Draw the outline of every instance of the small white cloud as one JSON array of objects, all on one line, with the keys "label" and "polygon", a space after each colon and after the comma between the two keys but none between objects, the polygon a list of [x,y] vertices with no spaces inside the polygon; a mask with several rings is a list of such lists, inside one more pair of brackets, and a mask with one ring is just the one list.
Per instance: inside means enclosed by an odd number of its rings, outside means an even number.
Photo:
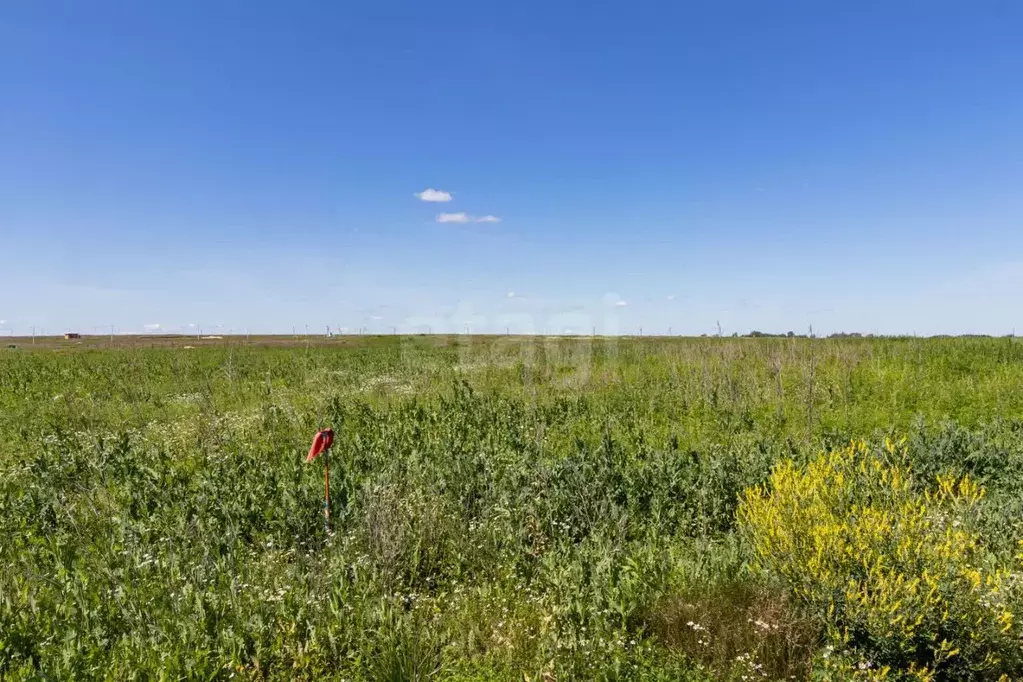
[{"label": "small white cloud", "polygon": [[676,299],[676,295],[675,294],[671,294],[667,296],[667,300],[672,301]]},{"label": "small white cloud", "polygon": [[383,317],[379,315],[374,315],[369,318],[372,320],[378,321],[383,319]]},{"label": "small white cloud", "polygon": [[425,202],[447,202],[451,201],[453,197],[450,192],[429,188],[421,192],[418,192],[413,195]]},{"label": "small white cloud", "polygon": [[144,327],[147,331],[158,331],[161,329],[161,325],[158,323],[154,323],[150,324],[145,324]]},{"label": "small white cloud", "polygon": [[439,223],[466,223],[470,221],[470,217],[464,212],[460,212],[456,213],[439,213],[435,220]]},{"label": "small white cloud", "polygon": [[[517,294],[513,291],[508,291],[507,293],[507,297],[510,298],[514,298],[516,295]],[[1,324],[3,322],[1,321],[0,321]]]},{"label": "small white cloud", "polygon": [[501,218],[493,215],[487,215],[475,218],[475,222],[482,223],[496,223],[501,222]]},{"label": "small white cloud", "polygon": [[616,307],[625,307],[627,306],[627,302],[623,300],[619,300],[614,303],[615,308]]},{"label": "small white cloud", "polygon": [[0,319],[0,325],[4,325],[8,322],[6,320]]}]

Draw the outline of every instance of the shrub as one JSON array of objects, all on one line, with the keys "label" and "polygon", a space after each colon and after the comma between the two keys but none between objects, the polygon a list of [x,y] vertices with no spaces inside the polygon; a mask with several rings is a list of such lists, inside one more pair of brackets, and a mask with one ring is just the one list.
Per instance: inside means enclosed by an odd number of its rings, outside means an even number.
[{"label": "shrub", "polygon": [[755,555],[754,566],[783,583],[795,600],[820,619],[835,654],[827,666],[866,679],[906,678],[944,680],[992,679],[1023,672],[1019,628],[1012,605],[1017,576],[987,550],[975,529],[985,491],[969,477],[938,476],[931,487],[916,486],[909,468],[894,463],[897,447],[888,442],[883,450],[874,452],[861,442],[820,457],[803,468],[785,460],[776,466],[766,484],[746,491],[738,512],[740,526]]}]

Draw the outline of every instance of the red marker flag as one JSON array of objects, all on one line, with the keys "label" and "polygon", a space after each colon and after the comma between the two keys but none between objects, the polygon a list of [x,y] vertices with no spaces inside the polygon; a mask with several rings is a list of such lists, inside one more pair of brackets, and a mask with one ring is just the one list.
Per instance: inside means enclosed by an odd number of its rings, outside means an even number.
[{"label": "red marker flag", "polygon": [[330,448],[332,446],[334,435],[332,429],[328,428],[318,431],[315,435],[307,457],[306,462],[310,462]]}]

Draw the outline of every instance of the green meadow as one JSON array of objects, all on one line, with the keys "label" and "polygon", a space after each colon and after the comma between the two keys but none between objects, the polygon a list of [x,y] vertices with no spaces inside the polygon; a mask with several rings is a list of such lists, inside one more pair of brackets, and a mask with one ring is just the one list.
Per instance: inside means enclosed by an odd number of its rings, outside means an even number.
[{"label": "green meadow", "polygon": [[[0,352],[0,680],[1022,680],[1023,658],[1023,344],[1010,338],[570,338],[366,337],[273,344],[232,339],[163,345],[17,345]],[[332,530],[323,528],[323,459],[303,463],[313,435],[323,425],[336,431],[331,464]]]}]

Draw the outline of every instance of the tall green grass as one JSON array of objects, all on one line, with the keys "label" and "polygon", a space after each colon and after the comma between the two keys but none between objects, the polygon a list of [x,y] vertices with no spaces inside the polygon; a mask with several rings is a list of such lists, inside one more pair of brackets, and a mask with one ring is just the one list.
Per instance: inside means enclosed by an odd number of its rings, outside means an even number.
[{"label": "tall green grass", "polygon": [[[986,489],[975,521],[986,552],[1007,562],[1018,549],[1023,494],[1023,346],[1008,339],[365,339],[342,346],[259,347],[238,343],[198,349],[9,350],[0,355],[0,679],[335,679],[339,680],[784,679],[818,674],[828,625],[760,564],[736,522],[743,491],[768,483],[773,466],[785,460],[797,468],[854,439],[907,438],[903,457],[923,489],[940,474],[969,475]],[[322,466],[301,463],[311,435],[324,424],[338,434],[331,458],[334,534],[325,535],[322,519]]]}]

